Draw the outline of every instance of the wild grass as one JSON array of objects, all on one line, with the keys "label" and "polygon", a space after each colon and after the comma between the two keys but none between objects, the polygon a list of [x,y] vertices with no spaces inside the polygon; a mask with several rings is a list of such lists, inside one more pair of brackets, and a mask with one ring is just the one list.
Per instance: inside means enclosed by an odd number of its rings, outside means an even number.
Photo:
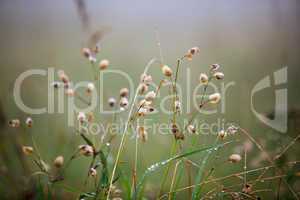
[{"label": "wild grass", "polygon": [[[34,126],[31,118],[27,118],[24,124],[18,119],[10,120],[9,127],[17,129],[21,127],[31,136],[31,144],[22,144],[18,146],[34,165],[28,179],[34,179],[34,188],[33,199],[55,199],[66,198],[61,194],[72,193],[72,198],[79,199],[104,199],[109,200],[132,199],[136,200],[151,199],[189,199],[193,200],[204,199],[261,199],[264,193],[275,198],[287,197],[299,199],[299,188],[295,188],[291,180],[300,175],[295,169],[300,161],[296,160],[277,163],[280,159],[299,139],[299,135],[293,140],[280,152],[273,156],[268,153],[260,142],[253,137],[251,133],[237,125],[229,126],[213,135],[213,143],[202,143],[193,139],[201,136],[194,125],[195,120],[199,120],[199,110],[186,114],[182,113],[181,108],[182,101],[177,93],[177,85],[182,63],[187,62],[192,62],[192,58],[199,53],[199,48],[195,47],[191,49],[177,60],[175,70],[164,63],[158,35],[157,33],[160,56],[160,60],[153,58],[145,66],[139,83],[139,87],[134,91],[121,90],[119,99],[110,99],[109,103],[110,107],[123,110],[127,115],[124,128],[118,134],[110,127],[107,132],[99,136],[93,136],[82,127],[88,127],[92,122],[97,121],[102,117],[100,113],[77,113],[75,133],[82,143],[79,147],[72,150],[73,154],[68,158],[64,156],[59,156],[52,162],[43,157],[39,150],[39,145],[29,132]],[[169,147],[168,158],[155,163],[142,170],[138,170],[141,162],[139,151],[149,136],[142,122],[147,117],[151,117],[151,112],[156,109],[160,89],[167,86],[171,99],[169,107],[172,112],[169,116],[168,122],[170,135],[169,140],[173,142]],[[108,60],[100,61],[99,69],[96,64],[97,48],[83,48],[83,54],[91,64],[92,78],[91,85],[87,89],[87,94],[72,90],[69,77],[61,70],[58,75],[59,83],[56,87],[63,90],[68,97],[76,98],[86,105],[91,105],[90,94],[99,89],[99,71],[104,70],[109,66]],[[201,73],[199,80],[203,87],[198,107],[200,109],[217,104],[221,99],[220,93],[209,94],[208,86],[211,81],[221,81],[225,75],[221,72],[221,65],[213,64],[209,68],[207,73]],[[248,163],[250,162],[248,152],[254,150],[244,148],[243,155],[235,154],[228,156],[227,149],[233,145],[242,144],[245,140],[250,140],[265,158],[265,166],[249,169]],[[83,157],[88,157],[88,167],[83,178],[77,181],[81,183],[81,188],[65,184],[70,168],[76,168],[76,162]],[[157,86],[150,95],[147,91],[153,81],[149,71],[150,67],[161,67],[162,75]],[[132,153],[133,163],[129,163],[122,159],[130,132],[134,137],[134,153]],[[229,166],[235,168],[243,162],[241,170],[219,177],[216,171]],[[155,173],[161,173],[160,182],[155,182],[156,188],[148,189],[148,182]],[[118,123],[121,114],[113,114],[107,124]],[[278,183],[276,187],[259,183],[268,182]],[[133,100],[129,103],[129,93],[133,93]],[[115,145],[114,141],[120,136],[120,142]],[[188,119],[188,124],[183,124],[183,119]],[[130,166],[124,168],[124,163]],[[190,141],[191,145],[186,142],[186,140]],[[112,148],[113,144],[117,149]],[[34,123],[39,123],[37,119]],[[141,96],[142,100],[138,102]]]}]

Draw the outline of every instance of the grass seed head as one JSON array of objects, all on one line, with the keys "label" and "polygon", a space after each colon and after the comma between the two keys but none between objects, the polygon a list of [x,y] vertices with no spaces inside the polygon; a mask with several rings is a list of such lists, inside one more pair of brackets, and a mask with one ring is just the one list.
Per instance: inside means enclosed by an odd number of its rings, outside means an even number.
[{"label": "grass seed head", "polygon": [[222,139],[223,139],[227,136],[227,132],[223,130],[220,130],[218,133],[218,137]]},{"label": "grass seed head", "polygon": [[20,127],[20,120],[18,119],[13,119],[8,122],[9,127],[16,128]]},{"label": "grass seed head", "polygon": [[195,134],[196,133],[196,129],[194,125],[190,124],[189,126],[188,124],[187,130],[190,132],[188,133]]},{"label": "grass seed head", "polygon": [[119,103],[122,110],[125,110],[127,107],[129,103],[128,99],[125,97],[123,97],[121,98]]},{"label": "grass seed head", "polygon": [[120,90],[120,97],[128,97],[129,93],[129,92],[128,88],[123,88],[121,89]]},{"label": "grass seed head", "polygon": [[228,161],[233,162],[231,163],[236,163],[240,162],[242,158],[241,157],[239,154],[233,154],[229,156]]},{"label": "grass seed head", "polygon": [[111,96],[108,100],[108,103],[111,108],[113,108],[116,104],[116,99],[112,97]]},{"label": "grass seed head", "polygon": [[33,122],[32,118],[28,117],[25,122],[27,126],[27,127],[31,128],[33,124]]},{"label": "grass seed head", "polygon": [[92,177],[96,177],[97,176],[97,172],[95,168],[90,168],[89,173],[90,176]]},{"label": "grass seed head", "polygon": [[92,156],[94,153],[93,147],[89,145],[81,145],[77,148],[79,148],[79,152],[80,154],[88,157],[88,156]]},{"label": "grass seed head", "polygon": [[24,154],[30,156],[28,155],[32,155],[34,151],[33,147],[29,146],[24,146],[23,145],[22,150]]},{"label": "grass seed head", "polygon": [[63,156],[59,156],[57,157],[56,157],[53,163],[56,168],[61,168],[63,166],[64,162],[64,157]]},{"label": "grass seed head", "polygon": [[100,61],[99,65],[99,69],[102,70],[107,69],[107,68],[109,65],[109,60],[105,59],[104,59]]},{"label": "grass seed head", "polygon": [[149,92],[145,95],[145,99],[148,101],[153,101],[155,99],[156,95],[155,91],[151,91]]},{"label": "grass seed head", "polygon": [[140,95],[141,93],[141,95],[147,92],[149,87],[148,86],[147,84],[143,83],[139,84],[138,90],[139,92]]},{"label": "grass seed head", "polygon": [[204,85],[208,84],[208,80],[209,80],[208,76],[204,73],[200,73],[199,80],[199,82],[202,84],[206,84]]},{"label": "grass seed head", "polygon": [[153,81],[152,76],[150,75],[146,75],[148,74],[143,73],[140,78],[141,83],[143,83],[147,85],[148,87]]},{"label": "grass seed head", "polygon": [[209,102],[213,104],[214,104],[218,103],[221,99],[221,95],[219,93],[215,93],[210,95],[209,96]]},{"label": "grass seed head", "polygon": [[220,67],[220,65],[218,64],[214,64],[210,65],[210,70],[213,71],[217,71]]},{"label": "grass seed head", "polygon": [[85,122],[87,118],[86,117],[85,113],[83,112],[79,112],[77,116],[77,120],[81,123]]},{"label": "grass seed head", "polygon": [[221,72],[216,72],[212,75],[216,78],[214,79],[221,80],[224,78],[224,74]]},{"label": "grass seed head", "polygon": [[91,94],[95,89],[95,85],[92,83],[88,83],[87,86],[86,92],[89,94]]},{"label": "grass seed head", "polygon": [[82,54],[85,58],[89,59],[89,57],[90,57],[92,53],[90,49],[88,48],[82,48]]},{"label": "grass seed head", "polygon": [[172,75],[172,71],[170,67],[166,65],[163,65],[162,67],[162,71],[163,75],[168,76],[166,77],[171,77]]}]

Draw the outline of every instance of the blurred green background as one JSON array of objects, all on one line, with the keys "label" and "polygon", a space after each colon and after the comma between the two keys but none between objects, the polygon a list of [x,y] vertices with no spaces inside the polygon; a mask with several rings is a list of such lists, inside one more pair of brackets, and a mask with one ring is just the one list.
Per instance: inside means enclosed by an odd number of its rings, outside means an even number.
[{"label": "blurred green background", "polygon": [[[146,63],[153,57],[159,58],[155,30],[159,31],[161,45],[165,62],[174,68],[177,58],[183,55],[190,47],[199,46],[202,52],[191,61],[182,65],[191,68],[191,80],[187,80],[184,70],[178,81],[184,89],[189,81],[193,88],[197,85],[199,73],[207,71],[209,64],[219,63],[225,75],[225,83],[232,81],[236,83],[226,92],[226,112],[197,118],[212,123],[218,118],[225,118],[227,122],[233,122],[248,130],[274,155],[279,152],[299,134],[299,122],[300,112],[299,108],[300,36],[300,2],[296,0],[250,0],[228,0],[224,1],[206,0],[176,1],[172,0],[160,1],[141,1],[135,0],[120,1],[114,0],[108,1],[84,0],[89,24],[83,24],[82,16],[78,15],[78,5],[74,1],[48,0],[0,0],[0,7],[0,99],[1,123],[0,142],[1,146],[0,157],[1,170],[0,189],[1,195],[17,198],[18,193],[11,188],[15,186],[20,193],[30,185],[24,177],[32,171],[26,167],[28,163],[19,153],[18,144],[31,143],[28,134],[33,135],[45,160],[51,162],[56,156],[61,154],[68,157],[82,141],[67,124],[66,114],[46,114],[33,116],[34,126],[29,133],[7,127],[7,121],[12,118],[19,118],[23,120],[28,116],[15,105],[12,92],[15,80],[19,74],[28,69],[45,69],[52,67],[65,70],[74,82],[91,79],[89,66],[80,53],[80,49],[86,46],[89,35],[96,30],[108,30],[101,41],[101,51],[98,57],[110,59],[112,69],[119,69],[128,73],[137,83]],[[259,122],[252,112],[250,106],[250,91],[258,81],[284,66],[288,66],[288,83],[278,88],[288,88],[289,126],[288,133],[280,133]],[[146,167],[155,162],[167,158],[173,137],[169,135],[160,135],[150,133],[148,142],[142,146],[140,154],[141,160],[139,168],[141,173]],[[24,82],[22,89],[22,96],[26,104],[36,108],[47,104],[47,80],[42,77],[32,77]],[[254,103],[259,112],[272,115],[275,102],[274,89],[279,87],[273,86],[256,95]],[[66,184],[78,187],[82,184],[81,177],[86,173],[87,163],[83,158],[77,161],[76,167],[71,167]],[[115,80],[107,80],[104,87],[105,99],[111,96],[117,96],[119,89],[127,83],[115,77]],[[124,167],[129,173],[134,149],[133,140],[128,141],[122,160],[129,162]],[[242,170],[242,164],[233,167],[225,165],[217,172],[219,176]],[[287,160],[299,160],[299,142],[286,153]],[[215,136],[207,135],[198,135],[187,140],[198,140],[203,145],[212,143]],[[157,173],[149,182],[149,188],[156,191],[161,174]],[[150,70],[157,84],[161,77],[160,70],[157,65]],[[259,159],[259,152],[255,150],[249,154],[249,163]],[[233,145],[222,154],[227,156],[237,151],[237,145]],[[167,116],[157,114],[154,119],[168,122]],[[299,192],[299,178],[292,186]],[[194,156],[195,161],[201,160],[201,156]],[[270,200],[273,194],[265,194]],[[183,96],[187,96],[187,91],[183,90]],[[118,139],[113,145],[118,146]]]}]

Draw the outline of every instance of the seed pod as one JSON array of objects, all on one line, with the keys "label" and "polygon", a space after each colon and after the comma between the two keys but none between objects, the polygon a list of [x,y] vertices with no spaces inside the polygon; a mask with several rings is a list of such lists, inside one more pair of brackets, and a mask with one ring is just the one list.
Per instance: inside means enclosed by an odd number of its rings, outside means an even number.
[{"label": "seed pod", "polygon": [[75,95],[75,91],[73,89],[69,88],[65,91],[65,94],[70,97],[71,97]]},{"label": "seed pod", "polygon": [[90,168],[89,173],[90,176],[95,177],[97,176],[97,172],[95,168]]},{"label": "seed pod", "polygon": [[65,73],[63,70],[59,70],[57,73],[60,80],[65,84],[69,82],[69,78]]},{"label": "seed pod", "polygon": [[89,58],[91,55],[91,50],[88,48],[82,48],[82,52],[83,56],[89,59]]},{"label": "seed pod", "polygon": [[221,98],[221,95],[219,93],[215,93],[210,95],[209,96],[209,102],[213,104],[215,104],[219,102]]},{"label": "seed pod", "polygon": [[153,80],[151,75],[146,75],[148,74],[143,73],[140,78],[141,83],[143,83],[147,85],[148,87],[152,82]]},{"label": "seed pod", "polygon": [[240,162],[242,158],[241,157],[239,154],[234,154],[230,155],[230,157],[228,158],[228,162],[229,161],[233,163],[237,163]]},{"label": "seed pod", "polygon": [[217,71],[220,67],[220,65],[218,64],[214,64],[210,65],[210,70],[213,71]]},{"label": "seed pod", "polygon": [[90,94],[95,90],[95,85],[92,83],[88,83],[86,91],[89,95]]},{"label": "seed pod", "polygon": [[188,133],[195,134],[196,133],[196,129],[194,125],[190,124],[189,126],[188,124],[187,130],[190,132]]},{"label": "seed pod", "polygon": [[126,97],[122,97],[120,100],[120,107],[124,109],[128,106],[129,103],[127,98]]},{"label": "seed pod", "polygon": [[34,151],[33,147],[29,146],[24,146],[23,145],[22,150],[25,155],[32,155]]},{"label": "seed pod", "polygon": [[27,127],[31,128],[33,124],[33,122],[32,118],[28,117],[25,122],[27,126]]},{"label": "seed pod", "polygon": [[81,123],[85,122],[86,121],[86,117],[85,113],[81,112],[79,112],[77,116],[77,120]]},{"label": "seed pod", "polygon": [[188,53],[192,55],[194,55],[200,52],[200,51],[199,47],[194,47],[190,49],[189,49]]},{"label": "seed pod", "polygon": [[79,148],[79,152],[80,154],[88,157],[89,156],[93,155],[94,153],[93,147],[89,145],[81,145],[77,148]]},{"label": "seed pod", "polygon": [[162,72],[165,76],[169,77],[172,76],[172,72],[171,68],[166,65],[163,65],[162,68]]},{"label": "seed pod", "polygon": [[20,127],[20,120],[18,119],[13,119],[9,121],[8,124],[9,126],[13,128],[17,128]]},{"label": "seed pod", "polygon": [[139,126],[141,127],[138,127],[137,133],[138,131],[138,135],[144,143],[145,142],[146,142],[148,138],[148,134],[144,127],[143,126]]},{"label": "seed pod", "polygon": [[220,130],[218,133],[218,137],[222,139],[223,139],[227,136],[227,132],[223,130]]},{"label": "seed pod", "polygon": [[129,92],[128,88],[122,88],[120,91],[120,97],[128,97],[129,93]]},{"label": "seed pod", "polygon": [[142,83],[143,84],[140,84],[138,89],[139,93],[139,94],[143,94],[148,91],[148,86],[146,84]]},{"label": "seed pod", "polygon": [[208,80],[209,80],[208,76],[204,73],[201,73],[199,77],[199,82],[202,84],[206,84],[204,85],[208,84]]},{"label": "seed pod", "polygon": [[99,69],[102,70],[106,69],[109,65],[109,61],[106,59],[104,59],[100,61],[99,65]]},{"label": "seed pod", "polygon": [[108,103],[111,108],[113,108],[115,106],[116,102],[115,98],[112,97],[108,99]]},{"label": "seed pod", "polygon": [[153,91],[148,92],[145,96],[145,99],[148,101],[153,101],[155,99],[156,95],[157,94]]},{"label": "seed pod", "polygon": [[64,161],[64,157],[63,156],[59,156],[55,158],[54,162],[54,166],[57,168],[61,168],[63,165]]},{"label": "seed pod", "polygon": [[216,72],[212,75],[218,80],[222,80],[224,78],[224,74],[221,72]]}]

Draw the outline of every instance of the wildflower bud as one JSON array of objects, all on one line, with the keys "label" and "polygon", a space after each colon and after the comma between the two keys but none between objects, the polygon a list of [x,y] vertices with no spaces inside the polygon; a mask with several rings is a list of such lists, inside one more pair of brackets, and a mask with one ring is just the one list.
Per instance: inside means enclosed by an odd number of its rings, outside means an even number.
[{"label": "wildflower bud", "polygon": [[75,95],[75,91],[73,89],[69,88],[65,91],[65,94],[70,97],[71,97]]},{"label": "wildflower bud", "polygon": [[60,82],[53,82],[51,85],[56,89],[58,89],[60,86],[61,85]]},{"label": "wildflower bud", "polygon": [[116,102],[115,98],[112,97],[108,99],[108,103],[111,108],[115,106]]},{"label": "wildflower bud", "polygon": [[209,96],[209,102],[213,104],[215,104],[219,102],[221,98],[221,97],[219,93],[215,93],[210,95]]},{"label": "wildflower bud", "polygon": [[88,83],[87,88],[87,90],[86,90],[88,94],[92,93],[95,89],[95,85],[92,83]]},{"label": "wildflower bud", "polygon": [[187,130],[190,132],[188,133],[195,134],[196,133],[196,129],[195,126],[190,124],[189,126],[188,124]]},{"label": "wildflower bud", "polygon": [[33,147],[29,146],[24,146],[23,145],[22,150],[25,155],[31,155],[34,151]]},{"label": "wildflower bud", "polygon": [[61,168],[63,165],[64,161],[64,157],[63,156],[59,156],[55,158],[54,162],[54,166],[57,168]]},{"label": "wildflower bud", "polygon": [[224,78],[224,74],[221,72],[216,72],[212,75],[218,80],[222,80]]},{"label": "wildflower bud", "polygon": [[129,103],[127,98],[126,97],[122,97],[120,100],[120,107],[124,109],[128,106]]},{"label": "wildflower bud", "polygon": [[190,49],[189,49],[188,53],[192,55],[196,55],[195,54],[200,52],[200,51],[199,47],[194,47]]},{"label": "wildflower bud", "polygon": [[20,120],[18,119],[13,119],[8,122],[9,126],[13,128],[17,128],[20,127]]},{"label": "wildflower bud", "polygon": [[27,118],[25,124],[26,122],[27,127],[31,128],[33,124],[33,122],[32,118],[29,117]]},{"label": "wildflower bud", "polygon": [[169,77],[172,76],[172,72],[171,68],[166,65],[163,65],[162,68],[162,72],[165,76]]},{"label": "wildflower bud", "polygon": [[91,50],[88,48],[82,48],[82,52],[83,56],[89,59],[89,58],[91,55]]},{"label": "wildflower bud", "polygon": [[128,97],[129,93],[129,92],[128,88],[122,88],[120,91],[120,96],[123,97]]},{"label": "wildflower bud", "polygon": [[104,59],[100,61],[99,65],[99,69],[102,70],[106,69],[109,65],[109,61],[106,59]]},{"label": "wildflower bud", "polygon": [[141,127],[138,127],[138,135],[144,143],[145,142],[146,142],[148,138],[148,134],[144,127],[143,126],[139,126]]},{"label": "wildflower bud", "polygon": [[140,83],[138,90],[139,90],[139,94],[143,94],[148,91],[148,86],[146,84],[142,83],[141,85]]},{"label": "wildflower bud", "polygon": [[217,71],[220,67],[220,65],[218,64],[214,64],[210,65],[210,70],[213,71]]},{"label": "wildflower bud", "polygon": [[95,168],[90,168],[89,173],[90,176],[95,177],[97,176],[97,172]]},{"label": "wildflower bud", "polygon": [[82,155],[86,156],[90,156],[94,154],[94,151],[92,146],[88,145],[80,145],[79,148],[79,153]]},{"label": "wildflower bud", "polygon": [[69,82],[69,78],[65,73],[63,70],[59,70],[57,73],[60,80],[65,84]]},{"label": "wildflower bud", "polygon": [[208,76],[204,73],[201,73],[199,77],[199,80],[201,84],[208,84],[208,80],[209,80]]},{"label": "wildflower bud", "polygon": [[81,112],[79,112],[77,116],[77,120],[81,123],[85,122],[86,121],[86,117],[85,113]]},{"label": "wildflower bud", "polygon": [[145,96],[145,99],[148,101],[153,101],[155,99],[156,95],[157,94],[153,91],[148,92]]},{"label": "wildflower bud", "polygon": [[241,157],[239,154],[234,154],[230,155],[230,157],[228,158],[228,162],[229,161],[233,163],[235,163],[240,162],[242,158]]},{"label": "wildflower bud", "polygon": [[141,79],[141,83],[143,83],[147,85],[147,86],[151,84],[153,80],[151,75],[148,75],[144,73],[141,75],[140,81]]},{"label": "wildflower bud", "polygon": [[177,99],[174,103],[175,108],[176,112],[180,112],[179,113],[181,112],[181,107],[182,109],[181,104],[182,103],[178,100]]},{"label": "wildflower bud", "polygon": [[218,137],[222,139],[223,139],[227,136],[227,132],[223,130],[220,130],[218,133]]}]

